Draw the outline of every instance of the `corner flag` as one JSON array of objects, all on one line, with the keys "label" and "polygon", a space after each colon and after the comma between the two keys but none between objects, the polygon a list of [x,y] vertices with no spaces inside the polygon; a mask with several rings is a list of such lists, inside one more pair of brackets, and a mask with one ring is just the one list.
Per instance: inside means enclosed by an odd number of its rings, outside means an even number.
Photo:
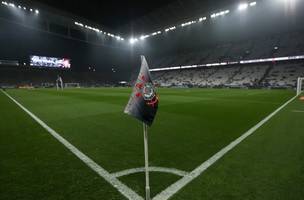
[{"label": "corner flag", "polygon": [[144,56],[141,56],[141,67],[140,72],[139,74],[132,93],[128,103],[124,111],[125,113],[134,117],[143,122],[149,126],[151,126],[155,117],[158,107],[158,97],[155,90],[151,77],[149,70],[148,65]]},{"label": "corner flag", "polygon": [[148,147],[148,127],[146,126],[151,126],[153,122],[158,108],[158,104],[159,100],[154,87],[149,70],[148,65],[144,56],[141,56],[141,68],[130,98],[128,103],[124,111],[125,113],[134,117],[139,120],[143,122],[144,142],[145,164],[146,189],[146,200],[151,200],[150,195],[149,171]]}]

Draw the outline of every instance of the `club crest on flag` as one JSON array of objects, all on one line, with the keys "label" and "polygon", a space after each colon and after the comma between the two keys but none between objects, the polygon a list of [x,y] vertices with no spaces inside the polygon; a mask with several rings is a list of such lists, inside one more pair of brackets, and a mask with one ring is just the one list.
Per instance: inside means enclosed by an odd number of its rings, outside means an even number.
[{"label": "club crest on flag", "polygon": [[137,89],[136,97],[138,98],[143,97],[143,100],[144,98],[146,104],[149,106],[155,107],[158,102],[158,97],[157,95],[153,84],[149,82],[146,82],[146,79],[144,75],[140,76],[138,77],[140,77],[135,85],[136,91]]},{"label": "club crest on flag", "polygon": [[146,61],[144,56],[142,56],[141,59],[141,68],[132,93],[129,101],[125,109],[125,113],[130,115],[142,121],[148,125],[151,126],[155,116],[158,108],[159,98],[156,92],[154,85],[152,81],[147,62]]}]

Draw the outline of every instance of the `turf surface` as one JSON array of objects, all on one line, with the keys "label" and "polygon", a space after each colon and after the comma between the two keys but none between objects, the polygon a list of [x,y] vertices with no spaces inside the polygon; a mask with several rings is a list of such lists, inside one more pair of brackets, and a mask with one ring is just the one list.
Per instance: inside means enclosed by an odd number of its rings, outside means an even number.
[{"label": "turf surface", "polygon": [[[150,165],[173,168],[190,171],[249,129],[294,95],[294,91],[280,90],[236,90],[204,89],[159,89],[160,99],[159,111],[154,125],[149,129]],[[172,198],[173,199],[304,199],[302,188],[304,181],[304,166],[303,132],[303,113],[291,110],[304,110],[303,102],[295,101],[259,130]],[[0,146],[1,150],[0,173],[0,199],[101,199],[125,199],[115,189],[87,167],[30,118],[10,100],[0,93]],[[108,171],[113,172],[144,166],[142,125],[134,119],[122,113],[131,89],[103,88],[100,89],[70,89],[60,92],[51,89],[23,90],[9,90],[8,93],[79,149]],[[174,175],[159,173],[151,173],[152,194],[155,195],[180,178]],[[142,173],[119,178],[125,183],[144,197],[144,177]]]}]

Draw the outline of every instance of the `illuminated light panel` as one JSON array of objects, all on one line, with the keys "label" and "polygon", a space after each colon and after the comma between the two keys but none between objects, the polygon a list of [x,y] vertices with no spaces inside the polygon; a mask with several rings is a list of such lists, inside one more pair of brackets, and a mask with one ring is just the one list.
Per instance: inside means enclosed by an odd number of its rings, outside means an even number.
[{"label": "illuminated light panel", "polygon": [[165,29],[165,32],[171,31],[176,29],[176,27],[175,26]]},{"label": "illuminated light panel", "polygon": [[[1,1],[1,5],[2,4],[9,7],[22,9],[26,11],[27,9],[24,5],[23,7],[20,3],[18,6],[13,3],[4,1]],[[29,11],[31,12],[35,12],[35,14],[39,14],[39,10],[37,9],[30,8]]]},{"label": "illuminated light panel", "polygon": [[196,23],[196,21],[188,21],[190,22],[182,23],[181,25],[182,27],[191,25],[192,24]]},{"label": "illuminated light panel", "polygon": [[223,16],[231,12],[229,11],[231,10],[224,10],[226,11],[222,11],[215,13],[211,14],[210,16],[211,18],[215,18],[221,16]]},{"label": "illuminated light panel", "polygon": [[201,17],[200,19],[199,17],[199,22],[201,22],[207,20],[207,17]]},{"label": "illuminated light panel", "polygon": [[257,2],[252,2],[248,5],[252,7],[255,6],[256,6]]},{"label": "illuminated light panel", "polygon": [[94,31],[98,33],[103,33],[103,34],[113,38],[115,38],[120,41],[122,41],[125,39],[121,37],[120,36],[105,32],[95,27],[94,27],[87,25],[84,24],[76,21],[75,20],[74,24],[81,27],[86,28],[86,29]]},{"label": "illuminated light panel", "polygon": [[245,10],[248,8],[248,5],[249,7],[248,3],[243,3],[238,6],[238,10],[242,10],[240,11]]},{"label": "illuminated light panel", "polygon": [[137,42],[139,40],[136,38],[130,38],[129,41],[130,44],[133,44]]}]

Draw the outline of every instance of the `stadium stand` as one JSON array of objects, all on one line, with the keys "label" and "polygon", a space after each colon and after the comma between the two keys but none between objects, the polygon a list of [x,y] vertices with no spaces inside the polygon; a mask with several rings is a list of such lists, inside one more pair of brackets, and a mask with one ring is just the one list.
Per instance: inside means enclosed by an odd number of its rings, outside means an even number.
[{"label": "stadium stand", "polygon": [[165,56],[159,61],[152,64],[154,68],[190,65],[207,63],[224,62],[243,60],[266,58],[273,57],[280,57],[289,56],[300,55],[304,54],[304,43],[303,32],[293,32],[289,33],[285,33],[278,35],[274,35],[263,37],[257,38],[250,40],[243,41],[232,43],[221,44],[203,49],[198,52],[192,52],[188,53]]},{"label": "stadium stand", "polygon": [[[218,67],[202,67],[198,69],[182,69],[153,72],[157,83],[162,86],[176,86],[219,87],[260,87],[283,88],[294,88],[298,77],[304,76],[304,62],[274,63],[269,64],[265,63],[257,64],[217,66]],[[185,66],[211,63],[230,62],[238,62],[242,60],[259,59],[277,57],[293,56],[298,55],[304,55],[304,40],[302,32],[294,32],[286,34],[274,35],[236,43],[230,43],[218,45],[211,48],[205,49],[198,52],[193,52],[180,55],[171,56],[166,56],[157,63],[152,64],[154,68],[159,67],[161,68],[166,67]]]},{"label": "stadium stand", "polygon": [[244,65],[246,66],[238,65],[231,66],[209,67],[204,67],[197,69],[186,69],[162,71],[158,72],[153,72],[153,75],[156,80],[156,83],[161,86],[172,87],[176,86],[199,87],[237,87],[258,88],[262,87],[275,88],[295,88],[296,84],[297,78],[304,76],[304,65],[301,61],[300,63],[289,63],[269,65],[265,64],[259,65]]}]

